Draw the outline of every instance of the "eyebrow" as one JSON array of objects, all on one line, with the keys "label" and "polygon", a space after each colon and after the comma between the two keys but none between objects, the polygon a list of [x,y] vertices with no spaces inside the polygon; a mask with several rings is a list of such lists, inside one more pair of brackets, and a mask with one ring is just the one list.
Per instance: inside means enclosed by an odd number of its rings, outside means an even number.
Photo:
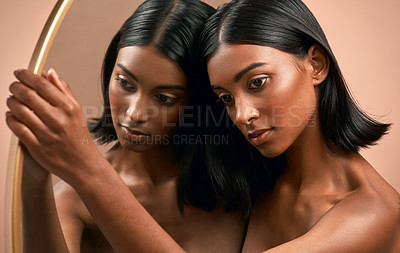
[{"label": "eyebrow", "polygon": [[216,89],[224,89],[222,87],[215,85],[211,85],[211,87],[213,90]]},{"label": "eyebrow", "polygon": [[233,80],[235,81],[233,82],[238,82],[246,73],[254,69],[264,65],[268,65],[267,64],[266,62],[256,62],[258,63],[254,63],[248,66],[242,70],[237,74],[235,76]]},{"label": "eyebrow", "polygon": [[186,90],[185,87],[178,85],[164,85],[160,86],[157,86],[156,89],[177,89],[185,91]]},{"label": "eyebrow", "polygon": [[131,72],[125,67],[121,64],[119,63],[116,65],[118,66],[132,78],[136,81],[139,82],[138,78]]},{"label": "eyebrow", "polygon": [[[178,85],[163,85],[161,86],[157,86],[156,89],[177,89],[185,91],[186,90],[185,87]],[[131,72],[125,67],[122,64],[118,63],[117,65],[132,78],[136,81],[139,82],[138,78]]]}]

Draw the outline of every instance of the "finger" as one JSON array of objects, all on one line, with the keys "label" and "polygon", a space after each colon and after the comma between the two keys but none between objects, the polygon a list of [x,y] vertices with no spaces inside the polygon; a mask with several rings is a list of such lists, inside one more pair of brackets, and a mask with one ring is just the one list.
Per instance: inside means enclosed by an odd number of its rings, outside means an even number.
[{"label": "finger", "polygon": [[52,126],[52,122],[54,122],[54,118],[53,116],[56,110],[57,109],[46,101],[36,92],[22,83],[15,82],[10,85],[9,90],[19,102],[35,112],[38,117],[47,125]]},{"label": "finger", "polygon": [[48,72],[48,80],[54,85],[61,91],[64,92],[65,88],[58,75],[54,69],[52,68],[50,68]]},{"label": "finger", "polygon": [[41,76],[46,79],[48,79],[48,73],[46,71],[42,71],[42,72]]},{"label": "finger", "polygon": [[49,68],[48,75],[49,81],[50,81],[65,94],[70,98],[70,99],[75,100],[75,98],[71,90],[69,85],[64,81],[61,79],[60,78],[56,71],[52,68],[50,70]]},{"label": "finger", "polygon": [[28,127],[39,139],[44,136],[49,132],[49,129],[39,117],[25,105],[19,101],[14,97],[12,96],[7,99],[7,106],[9,107],[10,111],[16,119]]},{"label": "finger", "polygon": [[[59,76],[56,71],[52,68],[51,68],[48,73],[48,77],[50,82],[52,83],[58,88],[68,97],[71,106],[72,104],[73,108],[75,106],[79,108],[80,106],[79,102],[77,100],[73,94],[71,90],[69,85],[66,82],[59,78]],[[65,109],[69,108],[67,107],[63,108]]]},{"label": "finger", "polygon": [[31,149],[39,146],[39,141],[30,129],[22,123],[16,118],[14,116],[11,112],[6,112],[6,122],[8,126],[10,129],[29,150],[31,150]]},{"label": "finger", "polygon": [[28,70],[22,69],[23,70],[18,70],[14,73],[17,79],[32,89],[38,92],[38,94],[42,97],[49,103],[53,105],[58,107],[63,106],[67,103],[68,99],[59,89],[48,80]]}]

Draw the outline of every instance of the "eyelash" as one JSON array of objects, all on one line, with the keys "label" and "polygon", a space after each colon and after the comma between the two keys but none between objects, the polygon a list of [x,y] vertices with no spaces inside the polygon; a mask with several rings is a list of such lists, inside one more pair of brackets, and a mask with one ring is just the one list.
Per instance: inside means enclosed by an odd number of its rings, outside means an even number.
[{"label": "eyelash", "polygon": [[[177,98],[173,98],[169,96],[162,94],[158,94],[154,96],[159,100],[160,103],[168,105],[172,105],[176,103],[178,99]],[[164,101],[162,100],[166,100],[165,99],[170,101]]]},{"label": "eyelash", "polygon": [[118,82],[119,86],[123,88],[123,89],[130,90],[135,88],[127,81],[128,80],[122,78],[118,76],[117,78],[116,76],[115,80]]},{"label": "eyelash", "polygon": [[[155,96],[159,102],[159,103],[167,105],[172,105],[176,103],[178,99],[173,97],[162,94],[156,94]],[[121,88],[125,90],[135,90],[135,87],[132,85],[125,79],[118,76],[115,79],[118,83]]]},{"label": "eyelash", "polygon": [[[268,78],[269,77],[260,77],[253,79],[249,82],[248,87],[249,90],[255,90],[260,88],[264,85]],[[222,103],[227,106],[231,104],[234,99],[234,97],[230,94],[221,94],[222,93],[218,94],[218,101]],[[251,87],[253,86],[255,81],[262,81],[262,83],[258,86]],[[224,96],[225,98],[230,97],[231,100],[227,102],[225,101],[224,100]]]},{"label": "eyelash", "polygon": [[[249,82],[248,86],[249,90],[253,90],[261,88],[265,83],[267,81],[268,77],[260,77],[253,79]],[[262,81],[261,85],[252,87],[250,86],[254,85],[255,80],[256,81]]]},{"label": "eyelash", "polygon": [[[230,104],[233,100],[234,99],[232,95],[228,94],[224,94],[220,95],[219,93],[218,97],[218,101],[222,103],[226,106]],[[231,99],[231,101],[227,102],[226,103],[223,99],[224,97],[228,97],[228,95]]]}]

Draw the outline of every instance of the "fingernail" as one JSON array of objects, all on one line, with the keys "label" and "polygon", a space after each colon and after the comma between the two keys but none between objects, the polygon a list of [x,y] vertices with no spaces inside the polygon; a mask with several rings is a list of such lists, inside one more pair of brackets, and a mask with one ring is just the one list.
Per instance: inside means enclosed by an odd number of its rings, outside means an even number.
[{"label": "fingernail", "polygon": [[20,73],[22,69],[18,69],[14,71],[14,75],[16,76]]},{"label": "fingernail", "polygon": [[58,75],[54,69],[55,68],[50,68],[48,72],[48,76],[49,75],[53,74],[55,78],[59,80],[60,79]]}]

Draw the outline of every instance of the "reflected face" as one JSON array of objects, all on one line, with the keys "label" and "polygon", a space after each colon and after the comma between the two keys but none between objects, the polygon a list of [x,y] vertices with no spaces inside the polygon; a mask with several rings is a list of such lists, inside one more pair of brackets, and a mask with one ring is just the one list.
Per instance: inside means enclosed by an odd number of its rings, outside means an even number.
[{"label": "reflected face", "polygon": [[222,44],[216,52],[209,57],[207,64],[210,80],[214,91],[225,105],[230,118],[246,137],[249,142],[253,145],[266,157],[274,157],[286,151],[298,138],[309,123],[316,110],[316,92],[312,80],[312,70],[307,63],[307,57],[303,60],[292,55],[270,47],[253,45],[230,45]]},{"label": "reflected face", "polygon": [[153,46],[132,46],[120,49],[110,81],[109,88],[109,97],[113,123],[120,143],[124,147],[136,152],[145,151],[154,147],[165,144],[169,137],[175,133],[179,119],[180,112],[179,108],[187,103],[187,80],[184,73],[177,63],[168,57],[159,53]]}]

